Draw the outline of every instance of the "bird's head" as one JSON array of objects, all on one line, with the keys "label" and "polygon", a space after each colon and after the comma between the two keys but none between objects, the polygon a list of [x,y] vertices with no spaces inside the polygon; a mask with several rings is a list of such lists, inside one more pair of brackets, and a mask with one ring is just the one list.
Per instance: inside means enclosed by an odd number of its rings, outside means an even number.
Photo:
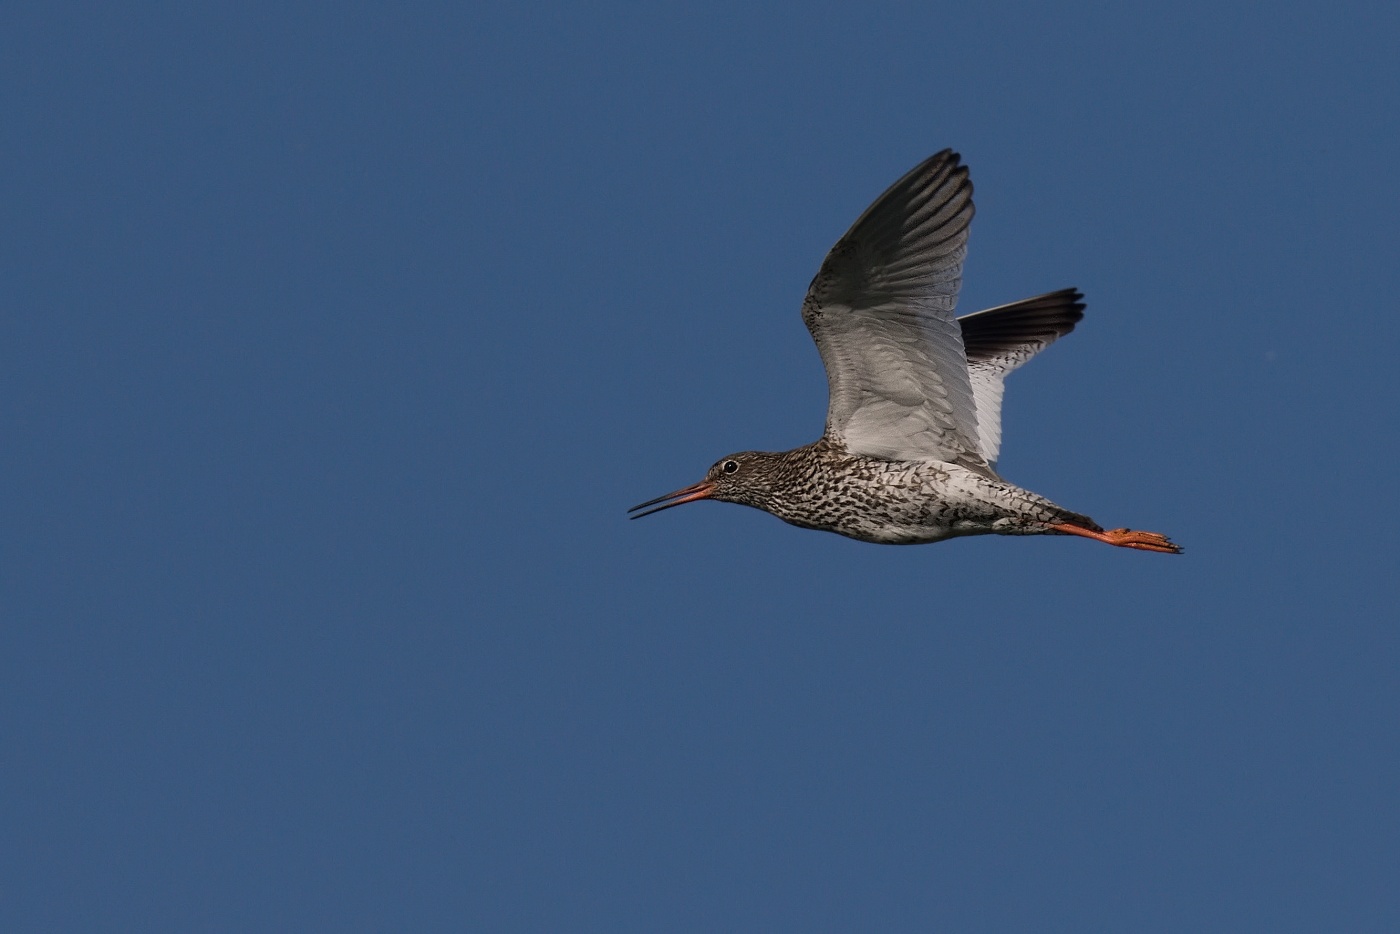
[{"label": "bird's head", "polygon": [[700,482],[638,505],[629,510],[633,519],[652,514],[676,506],[705,499],[745,504],[762,508],[771,487],[770,481],[780,455],[751,451],[732,454],[720,459],[708,470],[704,479]]}]

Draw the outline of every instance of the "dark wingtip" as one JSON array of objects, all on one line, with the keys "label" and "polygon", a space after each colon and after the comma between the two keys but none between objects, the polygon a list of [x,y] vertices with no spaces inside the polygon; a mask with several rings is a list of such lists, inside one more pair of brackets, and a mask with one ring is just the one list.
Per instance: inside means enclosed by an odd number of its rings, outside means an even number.
[{"label": "dark wingtip", "polygon": [[1084,316],[1083,292],[1070,287],[957,318],[964,340],[965,351],[970,361],[990,358],[1017,350],[1029,344],[1038,344],[1043,347],[1073,331]]}]

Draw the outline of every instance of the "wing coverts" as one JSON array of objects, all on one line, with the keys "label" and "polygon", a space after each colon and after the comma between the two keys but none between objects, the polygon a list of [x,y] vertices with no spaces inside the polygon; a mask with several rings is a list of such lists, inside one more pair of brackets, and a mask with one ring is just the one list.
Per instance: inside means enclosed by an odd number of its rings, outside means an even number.
[{"label": "wing coverts", "polygon": [[947,149],[920,163],[879,197],[830,251],[808,290],[802,315],[826,366],[830,395],[825,435],[854,453],[897,460],[933,459],[990,472],[979,438],[978,414],[960,327],[952,313],[957,301],[970,221],[974,212],[971,182],[957,155]]}]

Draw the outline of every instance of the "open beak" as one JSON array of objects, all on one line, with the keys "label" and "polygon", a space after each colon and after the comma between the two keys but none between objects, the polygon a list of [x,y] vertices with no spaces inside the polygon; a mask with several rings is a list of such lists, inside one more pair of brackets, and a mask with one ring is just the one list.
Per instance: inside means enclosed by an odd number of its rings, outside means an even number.
[{"label": "open beak", "polygon": [[635,506],[627,511],[636,514],[629,517],[634,519],[649,515],[683,504],[709,498],[715,493],[716,483],[709,481],[704,481]]}]

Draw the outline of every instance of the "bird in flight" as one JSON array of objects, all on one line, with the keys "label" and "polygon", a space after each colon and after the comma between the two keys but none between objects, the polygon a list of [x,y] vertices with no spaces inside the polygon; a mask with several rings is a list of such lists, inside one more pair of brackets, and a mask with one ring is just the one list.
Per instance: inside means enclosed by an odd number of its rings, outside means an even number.
[{"label": "bird in flight", "polygon": [[968,535],[1074,535],[1125,548],[1166,553],[1183,551],[1163,534],[1121,528],[1112,530],[1003,479],[995,470],[1001,442],[1001,411],[1004,377],[1070,330],[1083,317],[1082,293],[1070,288],[957,318],[953,316],[974,206],[968,170],[952,150],[942,150],[919,164],[883,193],[832,248],[809,287],[801,313],[822,357],[830,387],[825,433],[816,442],[785,452],[744,452],[727,455],[712,466],[702,481],[632,508],[633,519],[706,498],[756,507],[798,527],[829,531],[872,543],[915,544]]}]

